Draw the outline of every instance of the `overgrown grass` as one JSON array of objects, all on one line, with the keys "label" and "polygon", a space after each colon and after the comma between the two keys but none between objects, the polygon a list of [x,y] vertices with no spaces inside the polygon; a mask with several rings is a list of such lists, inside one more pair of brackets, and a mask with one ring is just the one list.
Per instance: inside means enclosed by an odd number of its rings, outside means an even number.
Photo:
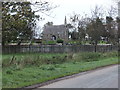
[{"label": "overgrown grass", "polygon": [[86,52],[82,53],[72,53],[66,54],[68,53],[58,54],[50,54],[46,53],[48,54],[35,53],[31,53],[21,54],[23,53],[19,54],[15,54],[3,55],[2,59],[3,58],[2,66],[5,67],[7,67],[13,65],[20,65],[24,66],[29,65],[36,65],[38,66],[44,64],[60,64],[65,62],[78,61],[95,61],[101,58],[101,59],[103,58],[114,57],[118,57],[118,53],[116,52],[99,53],[97,53],[89,52]]},{"label": "overgrown grass", "polygon": [[26,86],[31,85],[38,83],[44,82],[50,80],[72,74],[77,73],[88,70],[95,69],[95,68],[107,65],[113,64],[117,64],[118,62],[118,53],[116,52],[98,53],[95,53],[88,52],[84,53],[75,53],[65,54],[67,53],[61,54],[32,54],[34,53],[30,54],[26,53],[27,54],[17,54],[3,55],[3,88],[13,88]]},{"label": "overgrown grass", "polygon": [[24,65],[22,66],[31,65],[36,65],[47,64],[58,63],[62,62],[62,61],[67,54],[48,54],[34,53],[29,53],[31,54],[28,53],[24,54],[15,54],[3,55],[3,64],[2,62],[3,65],[1,66],[6,67],[13,65]]}]

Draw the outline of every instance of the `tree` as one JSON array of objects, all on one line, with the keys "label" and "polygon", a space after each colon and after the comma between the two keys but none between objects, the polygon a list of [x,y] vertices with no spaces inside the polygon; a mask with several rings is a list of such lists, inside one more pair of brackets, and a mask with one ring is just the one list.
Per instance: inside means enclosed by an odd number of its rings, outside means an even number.
[{"label": "tree", "polygon": [[102,36],[104,30],[104,26],[101,19],[99,18],[100,17],[96,18],[96,20],[92,20],[91,23],[90,22],[87,26],[87,32],[89,36],[90,38],[91,36],[91,40],[95,43],[93,44],[97,45],[98,41],[101,40],[101,36]]},{"label": "tree", "polygon": [[107,16],[106,19],[106,28],[108,32],[108,35],[107,36],[109,40],[108,39],[109,43],[111,43],[115,44],[116,43],[118,38],[117,36],[117,32],[116,25],[117,27],[116,21],[113,21],[115,20],[111,17]]},{"label": "tree", "polygon": [[3,34],[2,39],[3,42],[2,43],[4,44],[12,42],[18,42],[19,45],[23,40],[31,40],[33,32],[32,27],[35,27],[36,23],[35,22],[36,19],[40,17],[36,15],[35,16],[35,12],[33,12],[30,5],[32,4],[29,2],[3,2],[2,5],[2,36]]},{"label": "tree", "polygon": [[[115,8],[111,7],[111,8],[108,12],[109,17],[108,15],[105,20],[104,17],[105,14],[102,8],[97,6],[96,5],[95,9],[94,9],[90,12],[92,13],[91,17],[87,17],[87,16],[86,14],[84,18],[83,15],[81,18],[79,14],[74,14],[74,16],[70,17],[72,26],[73,26],[73,33],[72,33],[73,35],[72,36],[73,38],[78,40],[80,41],[84,41],[86,37],[86,35],[88,39],[92,41],[96,46],[100,40],[106,40],[110,42],[108,43],[113,43],[114,45],[117,39],[117,29],[116,31],[117,24],[115,20],[114,22],[113,16],[116,15],[116,11]],[[118,21],[119,23],[119,20]]]},{"label": "tree", "polygon": [[85,34],[84,30],[85,32],[84,27],[84,22],[83,22],[81,18],[80,20],[80,15],[79,14],[75,14],[74,12],[74,15],[70,17],[71,23],[72,28],[71,26],[72,29],[73,27],[73,31],[71,33],[71,37],[73,40],[77,40],[81,41],[85,36]]},{"label": "tree", "polygon": [[86,33],[87,25],[91,22],[91,18],[88,17],[86,13],[85,16],[81,16],[78,14],[74,14],[74,15],[70,17],[71,23],[73,27],[72,39],[73,37],[80,42],[85,41],[86,40],[87,32]]},{"label": "tree", "polygon": [[86,38],[85,38],[87,34],[86,29],[87,24],[89,21],[88,22],[89,18],[87,17],[83,18],[82,17],[79,21],[78,26],[79,40],[80,41],[85,41]]},{"label": "tree", "polygon": [[108,16],[113,18],[117,16],[119,14],[117,13],[118,9],[114,6],[115,7],[111,6],[111,7],[108,11],[107,10]]},{"label": "tree", "polygon": [[118,43],[120,43],[120,18],[118,17],[117,16],[116,21],[118,24],[118,34],[117,32],[118,39]]},{"label": "tree", "polygon": [[91,16],[92,14],[91,19],[95,19],[99,17],[99,18],[103,18],[103,17],[105,13],[104,14],[105,11],[101,8],[103,7],[95,6],[96,7],[92,10],[91,11]]},{"label": "tree", "polygon": [[70,33],[71,35],[72,40],[78,40],[78,34],[79,36],[78,32],[74,31]]},{"label": "tree", "polygon": [[[31,41],[33,37],[35,26],[36,28],[36,20],[38,20],[42,17],[39,17],[41,16],[34,14],[39,11],[43,13],[46,11],[48,11],[53,8],[49,5],[49,3],[48,2],[44,2],[40,1],[41,2],[32,2],[34,3],[28,2],[3,2],[2,5],[2,43],[3,45],[11,42],[16,42],[20,45],[21,42],[24,41]],[[36,9],[32,10],[32,7],[36,7]]]}]

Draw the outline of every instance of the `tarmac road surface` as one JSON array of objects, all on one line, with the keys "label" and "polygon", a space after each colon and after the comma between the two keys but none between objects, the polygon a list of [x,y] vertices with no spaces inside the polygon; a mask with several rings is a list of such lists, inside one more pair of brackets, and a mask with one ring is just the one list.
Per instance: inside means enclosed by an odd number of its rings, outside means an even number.
[{"label": "tarmac road surface", "polygon": [[118,65],[112,65],[114,66],[110,66],[95,70],[92,71],[84,74],[82,74],[78,76],[68,79],[63,80],[56,82],[50,84],[45,86],[39,87],[40,88],[118,88]]}]

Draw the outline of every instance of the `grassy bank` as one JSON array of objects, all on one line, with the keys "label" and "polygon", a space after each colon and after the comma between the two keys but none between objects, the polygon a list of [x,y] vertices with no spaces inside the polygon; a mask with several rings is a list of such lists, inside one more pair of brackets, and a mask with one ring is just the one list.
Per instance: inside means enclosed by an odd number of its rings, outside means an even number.
[{"label": "grassy bank", "polygon": [[13,88],[26,86],[31,85],[38,83],[44,82],[50,80],[68,75],[69,75],[85,71],[97,68],[98,67],[104,66],[112,64],[117,64],[118,62],[118,57],[117,52],[110,52],[108,53],[75,53],[65,54],[67,53],[61,54],[23,54],[3,55],[3,88]]}]

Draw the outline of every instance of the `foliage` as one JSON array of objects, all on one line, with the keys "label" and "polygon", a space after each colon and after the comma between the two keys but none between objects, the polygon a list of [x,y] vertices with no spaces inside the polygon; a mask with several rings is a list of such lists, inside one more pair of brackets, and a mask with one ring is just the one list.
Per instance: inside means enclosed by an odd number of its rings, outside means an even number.
[{"label": "foliage", "polygon": [[118,53],[116,52],[97,53],[93,53],[88,52],[84,53],[80,53],[58,54],[48,54],[34,53],[30,53],[22,54],[24,53],[18,54],[13,54],[3,55],[3,76],[3,88],[17,88],[43,82],[50,80],[68,75],[70,75],[84,71],[85,71],[97,68],[98,67],[104,66],[112,64],[117,64],[118,62]]},{"label": "foliage", "polygon": [[56,41],[47,41],[47,44],[51,45],[55,45],[56,43]]},{"label": "foliage", "polygon": [[42,40],[41,39],[35,39],[35,41],[34,39],[35,43],[40,43],[38,44],[42,43]]},{"label": "foliage", "polygon": [[104,41],[99,41],[98,45],[99,44],[108,44]]},{"label": "foliage", "polygon": [[[35,31],[36,25],[36,21],[41,19],[43,18],[38,15],[36,15],[36,11],[37,13],[38,11],[45,14],[46,11],[50,11],[52,9],[56,7],[54,7],[49,3],[45,1],[41,1],[37,2],[31,2],[33,3],[29,2],[2,2],[2,43],[3,45],[9,43],[13,42],[17,42],[18,44],[19,45],[20,45],[22,41],[30,41],[30,43],[33,38],[35,33],[34,29]],[[34,8],[34,10],[31,9]]]},{"label": "foliage", "polygon": [[66,53],[62,54],[46,54],[34,53],[28,54],[30,53],[22,54],[15,54],[3,55],[3,64],[2,62],[3,67],[8,67],[12,65],[14,65],[16,67],[22,68],[27,65],[35,65],[39,66],[43,64],[60,64],[65,62],[74,61],[90,61],[99,60],[101,57],[101,59],[104,58],[114,57],[118,57],[118,53],[116,52],[99,53],[95,52],[97,53],[91,52],[86,52],[82,53],[72,53],[66,54],[68,53],[64,54]]},{"label": "foliage", "polygon": [[118,39],[120,39],[120,18],[118,17],[117,16],[116,21],[118,24]]},{"label": "foliage", "polygon": [[106,35],[109,39],[108,38],[108,42],[112,42],[113,44],[117,44],[116,43],[118,39],[118,37],[117,33],[118,33],[116,29],[117,24],[116,23],[112,17],[108,17],[107,15],[106,19],[106,23],[107,27],[106,27],[108,31],[107,30],[107,35]]},{"label": "foliage", "polygon": [[74,31],[70,33],[71,35],[72,40],[78,40],[79,36],[78,38],[79,34],[79,33],[75,31]]},{"label": "foliage", "polygon": [[57,42],[52,40],[50,41],[46,41],[42,40],[42,44],[45,45],[55,45],[56,43]]},{"label": "foliage", "polygon": [[35,27],[36,23],[35,22],[38,17],[39,19],[39,16],[35,15],[35,12],[33,12],[30,5],[32,4],[29,2],[3,2],[2,5],[2,38],[3,44],[8,43],[10,43],[12,41],[16,41],[20,44],[21,41],[24,40],[29,40],[32,38],[33,30],[32,32],[32,27]]},{"label": "foliage", "polygon": [[62,43],[65,42],[61,39],[58,39],[57,42],[58,43]]},{"label": "foliage", "polygon": [[[119,26],[120,28],[119,21],[120,21],[118,17],[117,16],[116,21],[113,16],[115,16],[112,14],[115,14],[113,9],[113,8],[112,6],[110,11],[108,11],[109,16],[106,16],[106,18],[103,17],[105,13],[106,12],[103,12],[102,8],[97,6],[96,6],[94,10],[91,11],[91,15],[92,15],[91,17],[86,14],[84,15],[86,16],[82,16],[79,14],[75,14],[75,12],[73,16],[70,16],[70,19],[71,23],[70,23],[72,26],[72,31],[69,32],[70,37],[71,35],[71,40],[77,40],[82,42],[89,41],[93,44],[97,45],[99,41],[103,40],[108,43],[111,44],[118,44],[119,32]],[[118,31],[117,29],[118,26]]]},{"label": "foliage", "polygon": [[8,68],[3,68],[3,88],[18,88],[31,85],[47,81],[62,77],[69,75],[76,74],[74,73],[79,73],[81,72],[90,70],[95,69],[99,67],[100,67],[113,64],[117,64],[118,62],[117,58],[110,58],[106,59],[101,59],[103,60],[99,59],[98,61],[84,62],[69,62],[61,64],[51,64],[38,66],[34,66],[26,67],[20,70],[14,70],[16,69],[12,66]]},{"label": "foliage", "polygon": [[91,36],[91,40],[94,41],[94,42],[97,46],[98,41],[101,40],[101,37],[104,32],[104,27],[101,19],[99,17],[97,18],[96,19],[91,21],[91,22],[87,27],[87,32],[89,36],[90,38]]}]

